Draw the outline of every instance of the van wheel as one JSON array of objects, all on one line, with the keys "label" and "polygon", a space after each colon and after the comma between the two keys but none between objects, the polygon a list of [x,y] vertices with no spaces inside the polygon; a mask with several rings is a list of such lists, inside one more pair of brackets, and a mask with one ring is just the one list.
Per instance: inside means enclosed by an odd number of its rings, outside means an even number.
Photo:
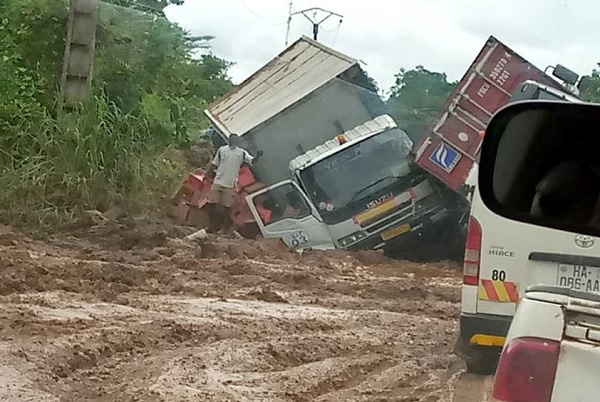
[{"label": "van wheel", "polygon": [[469,354],[465,359],[468,373],[480,375],[494,375],[497,366],[502,348],[495,347],[471,346],[470,349]]}]

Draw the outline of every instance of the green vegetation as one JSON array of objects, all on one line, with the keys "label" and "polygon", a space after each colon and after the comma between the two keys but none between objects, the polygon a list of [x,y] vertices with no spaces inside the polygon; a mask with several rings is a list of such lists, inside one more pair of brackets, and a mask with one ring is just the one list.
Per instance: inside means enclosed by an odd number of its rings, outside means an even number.
[{"label": "green vegetation", "polygon": [[[4,0],[0,5],[0,185],[0,220],[9,223],[51,224],[61,222],[86,209],[104,210],[117,205],[136,211],[153,205],[159,195],[170,193],[175,180],[181,180],[182,168],[164,156],[175,146],[190,143],[208,124],[201,110],[232,87],[226,73],[231,64],[213,55],[191,57],[198,48],[207,46],[210,37],[191,37],[179,27],[156,15],[102,3],[99,13],[93,96],[89,104],[59,120],[57,116],[58,85],[64,53],[68,0]],[[158,15],[167,1],[147,0],[148,5],[155,4]],[[127,1],[112,1],[127,5]]]},{"label": "green vegetation", "polygon": [[401,68],[396,76],[395,84],[390,91],[390,96],[387,102],[391,115],[413,140],[416,144],[427,127],[433,124],[444,103],[457,83],[447,81],[446,73],[432,72],[422,66],[418,66],[414,69],[408,70]]},{"label": "green vegetation", "polygon": [[184,0],[103,0],[109,3],[115,4],[120,6],[133,8],[144,12],[159,16],[164,16],[163,10],[170,5],[180,5],[184,3]]},{"label": "green vegetation", "polygon": [[[600,69],[594,69],[589,77],[589,84],[586,89],[582,93],[582,98],[587,101],[596,103],[600,103]],[[598,63],[598,67],[600,67],[600,63]]]},{"label": "green vegetation", "polygon": [[[429,71],[424,66],[419,66],[408,71],[402,67],[397,75],[395,84],[390,90],[390,95],[387,101],[387,105],[392,116],[397,121],[399,126],[405,130],[415,143],[419,142],[421,136],[427,128],[434,124],[436,119],[446,100],[457,84],[457,82],[449,82],[445,73]],[[600,62],[595,70],[589,75],[589,86],[580,94],[583,100],[593,102],[600,102]]]}]

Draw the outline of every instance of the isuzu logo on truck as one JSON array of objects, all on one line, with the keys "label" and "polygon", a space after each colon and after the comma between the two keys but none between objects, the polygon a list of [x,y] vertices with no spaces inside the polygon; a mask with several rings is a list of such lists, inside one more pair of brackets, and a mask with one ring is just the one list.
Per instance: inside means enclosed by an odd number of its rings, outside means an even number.
[{"label": "isuzu logo on truck", "polygon": [[390,199],[394,196],[393,193],[390,193],[373,200],[367,204],[367,209],[371,209],[377,206]]}]

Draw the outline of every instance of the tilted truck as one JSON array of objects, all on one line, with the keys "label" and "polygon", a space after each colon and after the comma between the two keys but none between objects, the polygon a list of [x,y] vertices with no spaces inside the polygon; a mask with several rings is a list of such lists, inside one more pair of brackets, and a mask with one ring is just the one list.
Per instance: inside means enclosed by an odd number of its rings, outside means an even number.
[{"label": "tilted truck", "polygon": [[357,61],[307,38],[303,37],[230,93],[210,107],[205,113],[224,140],[231,133],[241,134],[245,149],[255,154],[261,151],[263,155],[252,169],[254,176],[265,188],[251,193],[247,198],[247,205],[264,237],[280,238],[292,248],[384,249],[390,255],[407,258],[452,257],[462,254],[469,207],[468,178],[475,168],[482,133],[493,113],[508,102],[514,91],[527,79],[551,88],[564,89],[562,85],[525,60],[495,38],[490,37],[445,104],[436,123],[423,135],[421,143],[411,149],[411,140],[386,113],[386,107]]},{"label": "tilted truck", "polygon": [[307,38],[303,37],[233,90],[215,103],[205,112],[215,129],[225,141],[232,132],[241,135],[243,147],[253,154],[263,153],[251,169],[255,180],[267,188],[251,193],[247,203],[264,237],[280,238],[288,245],[295,248],[400,249],[395,243],[396,239],[420,238],[426,229],[437,228],[436,232],[440,233],[458,219],[455,214],[465,215],[466,206],[458,195],[439,183],[414,164],[410,156],[413,145],[410,139],[387,114],[386,106],[356,60]]},{"label": "tilted truck", "polygon": [[[491,35],[447,100],[436,121],[423,135],[415,149],[415,161],[418,166],[437,178],[447,187],[464,195],[470,188],[466,179],[473,176],[482,140],[482,134],[493,114],[509,102],[514,95],[514,101],[520,100],[544,98],[551,99],[555,96],[546,91],[537,91],[536,88],[548,88],[571,94],[572,90],[566,86],[575,84],[579,76],[558,64],[555,68],[554,75],[566,81],[563,85],[546,74]],[[523,84],[529,80],[529,87]]]}]

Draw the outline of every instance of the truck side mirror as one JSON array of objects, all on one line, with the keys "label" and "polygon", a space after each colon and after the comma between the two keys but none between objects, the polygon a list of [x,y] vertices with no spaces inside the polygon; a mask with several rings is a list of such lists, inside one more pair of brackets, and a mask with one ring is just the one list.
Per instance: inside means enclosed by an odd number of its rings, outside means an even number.
[{"label": "truck side mirror", "polygon": [[600,148],[600,105],[558,102],[529,101],[516,103],[503,108],[493,117],[486,130],[486,135],[482,145],[478,181],[479,190],[484,204],[496,214],[512,220],[582,234],[600,236],[600,159],[598,155]]},{"label": "truck side mirror", "polygon": [[575,85],[579,79],[579,75],[573,71],[559,64],[554,67],[553,74],[554,76],[560,79],[566,83],[570,85]]}]

